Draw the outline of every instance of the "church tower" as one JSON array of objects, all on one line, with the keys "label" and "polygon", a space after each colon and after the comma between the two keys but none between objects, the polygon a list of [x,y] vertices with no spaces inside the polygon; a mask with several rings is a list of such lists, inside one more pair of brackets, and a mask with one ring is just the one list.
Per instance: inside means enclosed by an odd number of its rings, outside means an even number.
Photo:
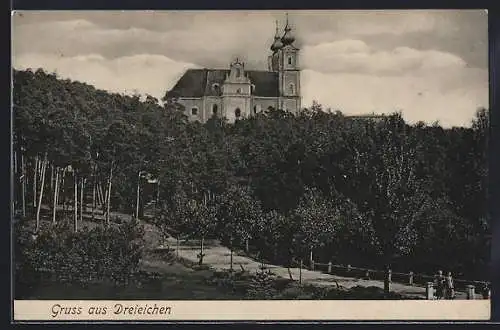
[{"label": "church tower", "polygon": [[280,104],[282,109],[291,111],[295,113],[299,111],[301,106],[300,74],[299,59],[299,50],[295,45],[295,38],[292,33],[292,29],[290,26],[287,13],[286,19],[286,23],[283,36],[281,38],[282,47],[280,49],[279,70],[280,92],[281,100]]},{"label": "church tower", "polygon": [[279,97],[278,108],[291,111],[295,113],[300,110],[301,104],[300,72],[299,61],[299,50],[295,45],[295,38],[292,33],[292,29],[289,22],[287,13],[286,18],[286,23],[283,35],[279,36],[278,24],[276,21],[276,32],[273,43],[271,47],[272,54],[268,58],[268,69],[273,72],[277,72],[279,77]]}]

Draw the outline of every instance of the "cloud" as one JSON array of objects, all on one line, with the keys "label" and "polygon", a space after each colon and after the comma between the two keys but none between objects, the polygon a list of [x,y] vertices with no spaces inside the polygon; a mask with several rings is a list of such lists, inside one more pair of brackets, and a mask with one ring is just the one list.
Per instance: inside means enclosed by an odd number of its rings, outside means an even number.
[{"label": "cloud", "polygon": [[[488,107],[488,99],[487,70],[469,69],[451,76],[446,76],[441,79],[439,75],[415,76],[379,76],[356,73],[344,73],[330,74],[309,70],[303,70],[301,82],[304,106],[311,106],[313,99],[334,110],[339,110],[346,114],[391,113],[395,111],[402,111],[404,119],[411,123],[422,121],[429,123],[436,121],[447,127],[456,126],[469,126],[477,108],[481,106]],[[455,85],[451,89],[447,87],[446,80],[455,80]]]},{"label": "cloud", "polygon": [[14,58],[13,65],[16,69],[42,68],[50,72],[56,72],[60,77],[85,82],[93,85],[97,88],[114,92],[131,94],[132,93],[148,94],[161,99],[165,94],[167,88],[177,81],[187,68],[198,67],[194,64],[175,61],[164,56],[143,54],[112,59],[107,59],[97,54],[82,55],[73,57],[60,57],[50,54],[26,54]]},{"label": "cloud", "polygon": [[[442,11],[366,12],[358,11],[308,11],[301,14],[291,12],[290,16],[298,41],[302,42],[300,63],[304,70],[302,74],[303,104],[310,105],[313,100],[346,113],[389,112],[400,108],[408,121],[423,120],[429,122],[439,120],[445,125],[467,125],[478,106],[488,106],[488,76],[486,70],[472,68],[458,50],[462,48],[472,52],[473,41],[486,30],[482,24],[475,33],[469,32],[485,17],[468,18],[469,13]],[[157,12],[140,15],[96,12],[66,14],[52,13],[53,18],[39,21],[33,16],[27,20],[14,17],[13,32],[13,66],[20,69],[42,67],[49,71],[57,71],[61,77],[87,82],[109,91],[146,93],[161,98],[188,67],[204,67],[227,68],[230,61],[237,56],[245,61],[247,68],[265,70],[274,30],[274,19],[284,20],[282,12],[243,12],[237,15],[232,12]],[[473,49],[474,54],[487,54],[486,48],[479,45]],[[447,44],[454,44],[455,52],[447,51]]]},{"label": "cloud", "polygon": [[[109,58],[127,56],[143,53],[146,48],[147,53],[165,55],[177,61],[186,61],[210,67],[226,67],[235,56],[245,60],[249,66],[264,68],[274,32],[274,21],[270,18],[265,19],[258,14],[256,19],[248,20],[237,20],[231,15],[224,15],[218,14],[219,24],[207,23],[208,18],[203,15],[193,16],[192,23],[187,29],[171,29],[167,31],[150,30],[132,26],[126,29],[106,28],[86,20],[72,20],[15,25],[13,31],[13,49],[15,55],[23,54],[31,52],[44,53],[56,53],[69,57],[89,53],[98,53]],[[261,23],[255,25],[256,20]]]},{"label": "cloud", "polygon": [[304,68],[325,72],[360,72],[374,74],[417,74],[423,71],[458,69],[464,68],[466,64],[464,60],[457,56],[452,54],[433,50],[419,50],[407,47],[397,47],[389,51],[378,51],[373,49],[364,42],[360,40],[342,40],[339,41],[304,47],[302,54],[302,61]]}]

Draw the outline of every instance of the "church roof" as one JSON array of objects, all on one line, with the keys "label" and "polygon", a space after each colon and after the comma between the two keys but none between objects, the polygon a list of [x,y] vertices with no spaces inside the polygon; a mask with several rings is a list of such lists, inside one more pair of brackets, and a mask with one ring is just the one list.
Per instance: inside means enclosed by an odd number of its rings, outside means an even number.
[{"label": "church roof", "polygon": [[[221,88],[223,84],[227,74],[229,74],[230,70],[222,69],[188,69],[175,85],[167,94],[177,97],[191,97],[214,96],[220,95]],[[279,97],[279,78],[277,72],[264,71],[246,70],[245,73],[250,79],[251,83],[255,86],[252,95],[264,97]],[[212,87],[217,84],[220,88],[216,89]]]}]

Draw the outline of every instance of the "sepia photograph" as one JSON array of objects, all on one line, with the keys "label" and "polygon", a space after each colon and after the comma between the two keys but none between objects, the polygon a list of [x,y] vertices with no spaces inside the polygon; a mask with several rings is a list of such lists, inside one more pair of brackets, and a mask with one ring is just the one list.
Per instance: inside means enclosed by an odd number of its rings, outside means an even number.
[{"label": "sepia photograph", "polygon": [[[118,317],[169,319],[169,315],[196,315],[196,310],[183,314],[190,301],[207,301],[205,313],[214,305],[221,314],[240,303],[305,301],[314,315],[326,318],[332,302],[384,304],[414,302],[428,307],[438,319],[441,307],[482,301],[489,316],[491,227],[488,211],[488,140],[489,128],[488,17],[486,10],[216,10],[208,11],[12,11],[12,33],[12,258],[15,311],[20,316],[22,303],[50,301],[37,315],[28,304],[22,309],[28,318],[56,319]],[[275,308],[262,303],[248,318]],[[108,301],[107,305],[84,305],[84,301]],[[460,305],[466,315],[473,305]]]}]

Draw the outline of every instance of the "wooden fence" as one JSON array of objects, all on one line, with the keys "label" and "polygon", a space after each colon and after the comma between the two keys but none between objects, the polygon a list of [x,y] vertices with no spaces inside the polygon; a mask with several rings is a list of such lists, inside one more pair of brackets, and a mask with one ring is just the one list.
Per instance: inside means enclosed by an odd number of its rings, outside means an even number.
[{"label": "wooden fence", "polygon": [[[410,286],[420,286],[426,288],[426,299],[434,299],[434,284],[435,276],[421,274],[417,274],[411,271],[407,273],[394,272],[390,269],[386,270],[378,270],[366,268],[354,267],[348,264],[344,265],[333,264],[332,262],[324,263],[320,263],[310,260],[309,265],[305,266],[302,261],[297,264],[301,270],[306,269],[314,271],[321,271],[328,274],[369,280],[384,281],[384,289],[389,292],[392,283],[398,283]],[[486,299],[490,299],[490,293],[491,283],[486,281],[465,280],[459,279],[453,279],[455,290],[466,292],[468,299],[474,299],[478,296]],[[299,281],[302,282],[300,270]]]}]

